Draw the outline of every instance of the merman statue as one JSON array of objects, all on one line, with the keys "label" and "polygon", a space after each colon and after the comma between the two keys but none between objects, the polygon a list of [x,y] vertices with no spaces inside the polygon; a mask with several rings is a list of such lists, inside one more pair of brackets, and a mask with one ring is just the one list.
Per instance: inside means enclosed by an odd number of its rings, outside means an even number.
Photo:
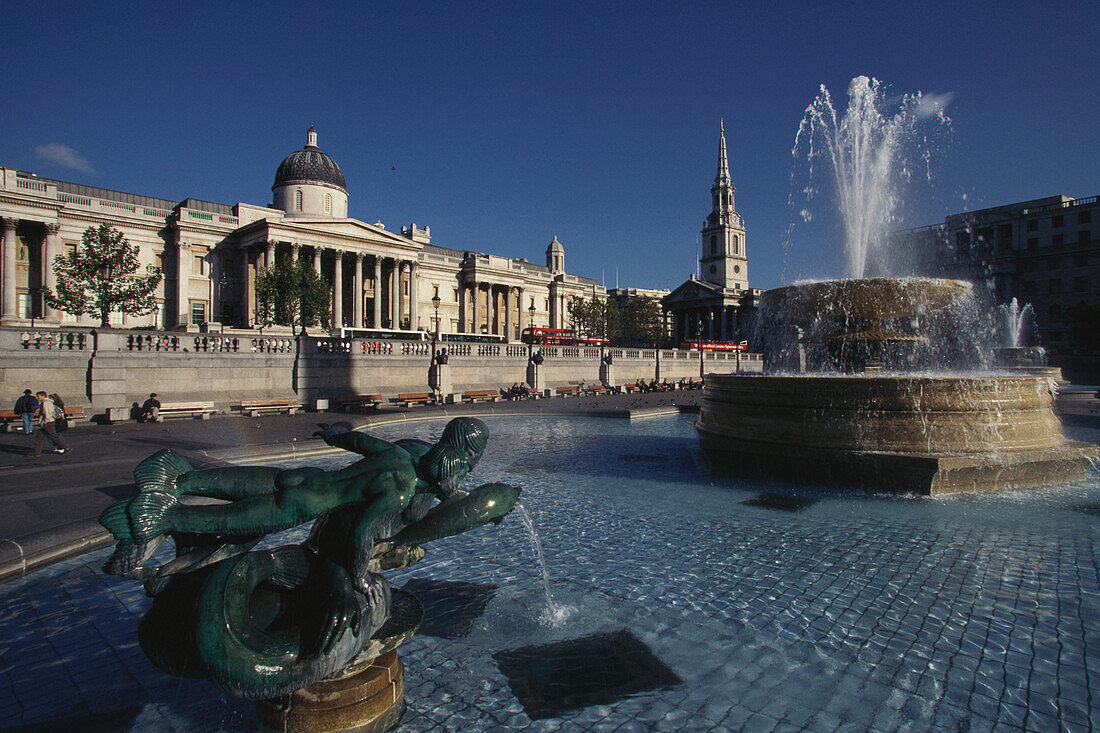
[{"label": "merman statue", "polygon": [[[232,467],[195,470],[179,455],[165,449],[142,461],[135,469],[138,496],[115,503],[99,519],[119,542],[104,571],[144,581],[153,602],[138,626],[142,649],[159,668],[172,675],[207,679],[232,696],[255,699],[285,695],[346,668],[391,615],[391,588],[379,571],[407,567],[423,557],[422,544],[500,520],[515,506],[520,490],[502,483],[488,483],[466,493],[458,485],[480,460],[488,438],[488,427],[476,418],[450,420],[437,444],[407,438],[391,443],[361,432],[341,431],[323,424],[317,435],[329,444],[364,456],[346,468],[331,471],[315,468]],[[265,534],[291,528],[316,519],[306,542],[253,551]],[[143,566],[166,536],[174,540],[177,557],[161,565]]]}]

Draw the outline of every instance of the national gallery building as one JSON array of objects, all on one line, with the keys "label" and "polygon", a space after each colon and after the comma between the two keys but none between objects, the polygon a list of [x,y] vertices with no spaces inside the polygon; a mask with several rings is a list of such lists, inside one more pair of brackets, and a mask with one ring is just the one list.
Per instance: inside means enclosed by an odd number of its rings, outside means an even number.
[{"label": "national gallery building", "polygon": [[54,287],[53,258],[78,246],[87,227],[109,223],[140,249],[141,263],[160,269],[164,276],[157,297],[158,311],[147,317],[112,317],[115,325],[169,329],[251,328],[257,325],[256,273],[286,258],[306,259],[331,286],[334,325],[431,331],[435,326],[433,299],[438,295],[440,331],[499,334],[513,341],[528,324],[564,327],[569,299],[605,294],[595,280],[565,273],[563,245],[554,238],[546,249],[546,265],[431,244],[430,229],[411,224],[395,232],[348,217],[348,191],[341,167],[318,147],[316,130],[309,128],[305,147],[288,155],[276,169],[272,205],[224,204],[189,198],[179,202],[49,179],[16,169],[0,168],[0,227],[3,231],[0,275],[0,325],[98,325],[90,316],[79,319],[53,310],[44,303],[41,290]]}]

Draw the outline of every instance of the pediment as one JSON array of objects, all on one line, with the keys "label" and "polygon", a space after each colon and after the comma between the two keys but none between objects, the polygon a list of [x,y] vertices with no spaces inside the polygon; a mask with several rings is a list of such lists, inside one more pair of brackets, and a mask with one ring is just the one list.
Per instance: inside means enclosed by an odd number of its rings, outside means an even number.
[{"label": "pediment", "polygon": [[689,280],[675,289],[660,302],[666,306],[682,303],[697,303],[721,297],[721,292],[716,286],[697,280]]}]

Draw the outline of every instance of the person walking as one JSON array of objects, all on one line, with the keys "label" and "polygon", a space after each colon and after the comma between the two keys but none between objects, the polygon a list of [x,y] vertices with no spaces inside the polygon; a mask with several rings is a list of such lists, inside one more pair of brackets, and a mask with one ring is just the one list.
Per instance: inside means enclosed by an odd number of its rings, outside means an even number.
[{"label": "person walking", "polygon": [[35,421],[37,428],[33,450],[30,457],[37,457],[41,455],[42,444],[47,440],[57,448],[56,452],[63,454],[69,451],[70,447],[57,432],[54,424],[55,416],[55,406],[53,402],[44,391],[40,391],[35,394],[38,401],[38,408],[35,414]]},{"label": "person walking", "polygon": [[54,402],[54,425],[57,433],[61,433],[67,431],[69,427],[63,399],[57,393],[51,393],[47,396]]},{"label": "person walking", "polygon": [[23,395],[17,399],[14,408],[14,412],[22,417],[23,430],[24,434],[29,435],[33,432],[33,418],[38,406],[38,402],[35,396],[30,389],[25,389]]}]

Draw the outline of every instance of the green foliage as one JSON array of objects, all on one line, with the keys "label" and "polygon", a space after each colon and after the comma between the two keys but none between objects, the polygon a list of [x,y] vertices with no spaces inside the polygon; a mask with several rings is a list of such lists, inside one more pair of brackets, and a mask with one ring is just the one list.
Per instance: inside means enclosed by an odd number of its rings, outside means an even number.
[{"label": "green foliage", "polygon": [[277,263],[274,267],[262,270],[256,279],[257,314],[259,322],[264,325],[281,325],[290,326],[296,330],[304,326],[321,326],[331,329],[331,307],[329,285],[305,260],[292,261],[288,259]]},{"label": "green foliage", "polygon": [[44,300],[52,307],[67,313],[78,316],[88,313],[98,315],[102,326],[110,326],[109,318],[112,311],[120,311],[127,315],[147,315],[156,309],[155,291],[161,280],[161,272],[149,265],[145,276],[136,274],[139,268],[139,248],[129,243],[123,234],[110,225],[104,224],[97,227],[90,227],[83,232],[81,246],[73,252],[55,257],[53,265],[56,276],[56,292],[44,288]]},{"label": "green foliage", "polygon": [[642,297],[630,298],[625,306],[620,306],[613,298],[591,297],[571,300],[568,307],[570,325],[580,336],[608,338],[614,346],[647,346],[664,345],[666,338],[660,304],[656,299]]}]

